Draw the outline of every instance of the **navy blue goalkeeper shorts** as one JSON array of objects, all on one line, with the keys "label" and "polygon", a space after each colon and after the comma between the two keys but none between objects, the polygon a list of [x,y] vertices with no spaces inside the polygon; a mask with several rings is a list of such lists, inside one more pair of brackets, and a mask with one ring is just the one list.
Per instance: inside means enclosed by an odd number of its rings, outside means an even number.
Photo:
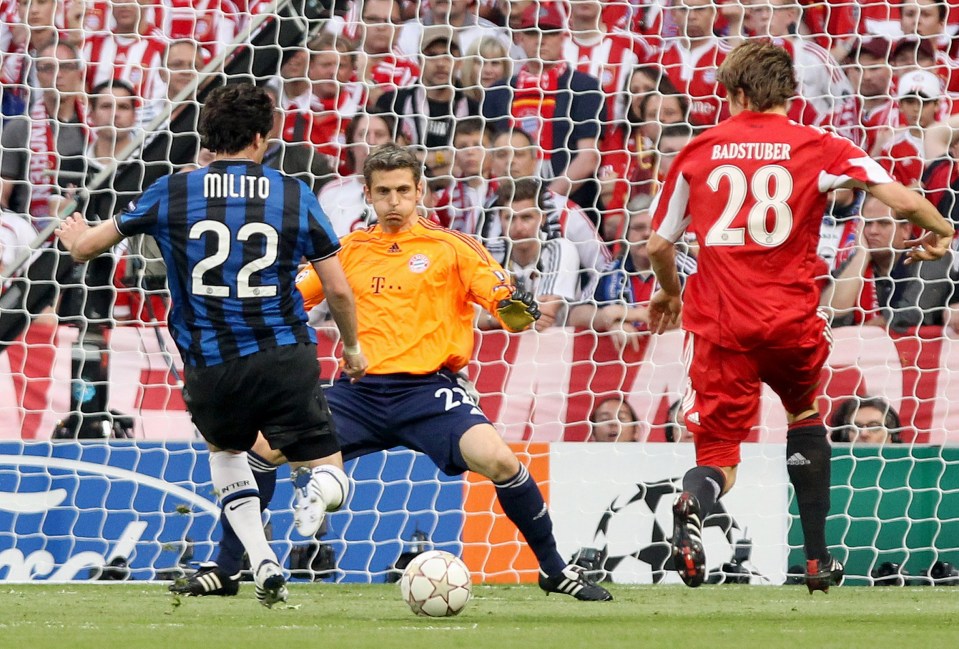
[{"label": "navy blue goalkeeper shorts", "polygon": [[426,454],[446,475],[459,475],[468,469],[459,448],[459,440],[467,430],[478,424],[489,424],[489,420],[460,385],[455,374],[446,369],[433,374],[425,375],[392,374],[388,375],[367,375],[354,385],[345,375],[324,391],[333,416],[335,430],[345,460],[396,447],[404,447]]}]

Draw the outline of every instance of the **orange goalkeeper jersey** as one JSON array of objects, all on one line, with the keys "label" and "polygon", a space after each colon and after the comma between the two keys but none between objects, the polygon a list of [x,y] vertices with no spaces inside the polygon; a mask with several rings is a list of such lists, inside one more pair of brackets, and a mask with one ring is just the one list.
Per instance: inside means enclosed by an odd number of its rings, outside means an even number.
[{"label": "orange goalkeeper jersey", "polygon": [[[340,242],[339,258],[355,296],[361,346],[370,363],[368,374],[428,374],[445,367],[456,372],[466,365],[472,354],[474,342],[473,321],[475,303],[494,313],[498,302],[510,296],[514,290],[505,271],[476,240],[420,218],[409,230],[394,234],[385,233],[378,225],[346,235]],[[297,276],[297,284],[308,311],[324,299],[323,287],[311,266]]]}]

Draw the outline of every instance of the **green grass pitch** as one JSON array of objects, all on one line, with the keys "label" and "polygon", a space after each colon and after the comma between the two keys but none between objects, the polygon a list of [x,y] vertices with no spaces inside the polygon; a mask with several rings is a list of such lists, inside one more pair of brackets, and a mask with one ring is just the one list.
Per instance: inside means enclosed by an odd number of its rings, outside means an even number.
[{"label": "green grass pitch", "polygon": [[292,584],[289,604],[269,611],[256,603],[251,583],[244,583],[237,598],[174,598],[162,583],[123,584],[3,585],[0,589],[0,647],[39,649],[191,649],[298,648],[507,649],[607,649],[612,647],[689,649],[697,647],[722,648],[881,648],[914,649],[959,647],[959,588],[834,587],[828,595],[810,596],[804,587],[705,586],[694,590],[679,586],[612,586],[614,603],[583,603],[555,595],[547,597],[534,586],[475,586],[473,599],[460,616],[446,619],[418,618],[409,611],[394,585]]}]

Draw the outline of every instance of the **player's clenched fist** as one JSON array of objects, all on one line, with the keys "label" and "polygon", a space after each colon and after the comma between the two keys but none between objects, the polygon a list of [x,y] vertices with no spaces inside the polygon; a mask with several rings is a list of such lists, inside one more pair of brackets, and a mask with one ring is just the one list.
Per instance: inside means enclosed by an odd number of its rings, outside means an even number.
[{"label": "player's clenched fist", "polygon": [[506,328],[514,332],[519,332],[526,329],[540,318],[540,312],[532,293],[524,291],[517,291],[509,298],[501,300],[498,304],[497,315]]},{"label": "player's clenched fist", "polygon": [[368,367],[368,361],[358,345],[351,349],[344,348],[342,367],[345,372],[354,383],[364,376]]}]

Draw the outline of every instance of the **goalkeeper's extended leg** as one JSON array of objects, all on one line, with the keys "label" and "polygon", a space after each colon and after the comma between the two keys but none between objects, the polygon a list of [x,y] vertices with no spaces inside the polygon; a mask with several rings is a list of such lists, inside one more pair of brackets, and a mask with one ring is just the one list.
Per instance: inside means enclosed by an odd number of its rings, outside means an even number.
[{"label": "goalkeeper's extended leg", "polygon": [[817,590],[828,592],[829,585],[840,585],[843,577],[843,565],[831,557],[825,540],[825,526],[830,504],[831,448],[826,438],[827,432],[820,415],[814,415],[790,423],[787,433],[786,457],[788,475],[795,491],[804,538],[804,548],[807,561],[806,570],[806,582],[810,592]]},{"label": "goalkeeper's extended leg", "polygon": [[491,425],[476,425],[466,432],[459,442],[464,459],[471,469],[491,479],[494,483],[498,500],[506,516],[516,525],[540,564],[539,587],[548,593],[562,593],[584,601],[607,601],[612,599],[610,592],[586,578],[582,568],[573,564],[567,565],[558,552],[552,529],[552,523],[548,508],[535,481]]}]

